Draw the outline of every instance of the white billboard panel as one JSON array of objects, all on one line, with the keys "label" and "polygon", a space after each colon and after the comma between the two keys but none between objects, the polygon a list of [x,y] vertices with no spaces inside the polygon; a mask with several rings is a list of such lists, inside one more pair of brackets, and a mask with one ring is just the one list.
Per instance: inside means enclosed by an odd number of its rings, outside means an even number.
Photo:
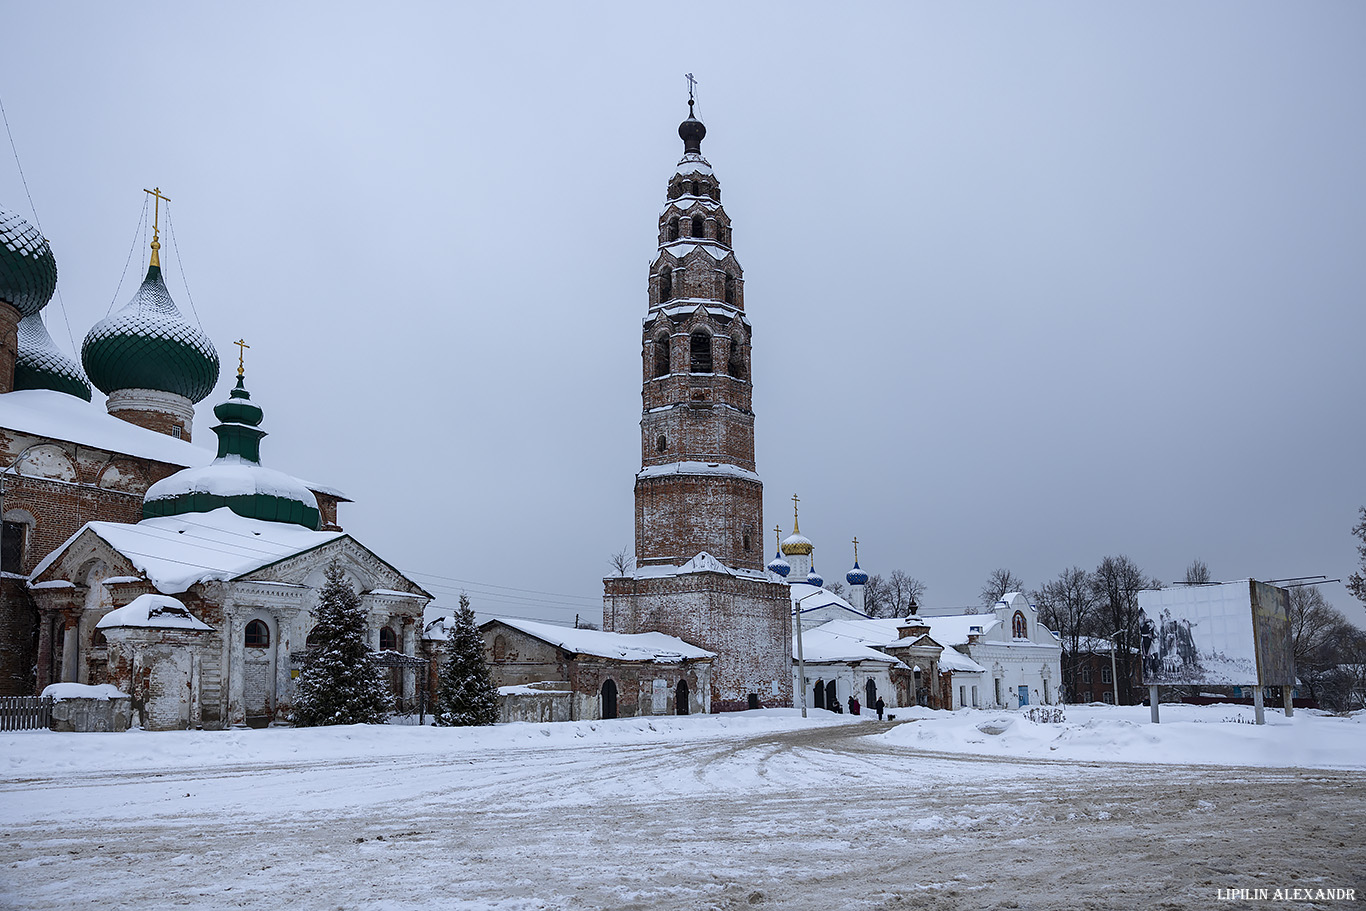
[{"label": "white billboard panel", "polygon": [[[1278,657],[1289,649],[1288,627],[1255,620],[1254,597],[1263,613],[1284,604],[1285,590],[1250,580],[1211,585],[1187,586],[1138,593],[1144,682],[1149,685],[1201,685],[1234,686],[1278,685],[1293,682],[1293,661],[1283,662]],[[1258,625],[1267,641],[1262,643],[1263,653],[1278,656],[1259,681],[1258,666]],[[1288,675],[1287,679],[1264,679],[1270,676],[1279,677]]]}]

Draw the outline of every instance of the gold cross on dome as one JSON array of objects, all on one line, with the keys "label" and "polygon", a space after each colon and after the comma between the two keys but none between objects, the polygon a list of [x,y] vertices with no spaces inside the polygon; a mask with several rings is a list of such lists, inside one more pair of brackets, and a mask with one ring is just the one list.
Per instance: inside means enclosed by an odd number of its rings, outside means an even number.
[{"label": "gold cross on dome", "polygon": [[238,376],[241,377],[244,375],[244,350],[251,347],[243,340],[240,339],[232,344],[239,346],[239,359]]},{"label": "gold cross on dome", "polygon": [[169,198],[162,195],[160,189],[157,187],[152,190],[143,189],[147,193],[153,195],[155,199],[154,218],[154,237],[150,245],[152,250],[149,265],[160,267],[159,258],[159,250],[161,246],[159,240],[159,204],[162,200],[169,202]]},{"label": "gold cross on dome", "polygon": [[857,565],[858,559],[857,552],[858,542],[859,544],[857,537],[855,536],[852,541],[854,548],[854,554],[855,562]]},{"label": "gold cross on dome", "polygon": [[689,86],[689,95],[691,101],[694,96],[694,89],[697,82],[692,73],[688,73],[685,78],[687,79]]},{"label": "gold cross on dome", "polygon": [[798,509],[799,497],[794,493],[791,499],[794,503],[794,534],[799,534]]},{"label": "gold cross on dome", "polygon": [[779,548],[781,548],[781,530],[780,526],[775,525],[774,532],[775,530],[775,540]]}]

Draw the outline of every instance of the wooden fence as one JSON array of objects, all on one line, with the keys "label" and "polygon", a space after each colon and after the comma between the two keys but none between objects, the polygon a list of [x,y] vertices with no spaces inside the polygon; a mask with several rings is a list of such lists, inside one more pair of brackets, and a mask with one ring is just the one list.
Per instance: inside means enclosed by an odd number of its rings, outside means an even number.
[{"label": "wooden fence", "polygon": [[47,729],[50,725],[54,701],[53,697],[21,696],[0,696],[0,731],[36,730]]}]

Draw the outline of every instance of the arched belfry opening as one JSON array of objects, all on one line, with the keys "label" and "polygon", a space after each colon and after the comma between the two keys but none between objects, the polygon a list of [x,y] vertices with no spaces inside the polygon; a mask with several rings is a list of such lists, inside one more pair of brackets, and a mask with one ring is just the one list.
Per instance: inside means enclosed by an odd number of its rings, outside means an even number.
[{"label": "arched belfry opening", "polygon": [[667,229],[667,240],[671,242],[679,239],[679,219],[675,217],[668,222]]},{"label": "arched belfry opening", "polygon": [[662,332],[652,342],[653,347],[654,367],[653,376],[657,378],[669,375],[671,371],[670,364],[670,345],[669,336]]},{"label": "arched belfry opening", "polygon": [[659,276],[660,300],[662,302],[672,300],[673,294],[672,269],[666,264],[661,270]]},{"label": "arched belfry opening", "polygon": [[705,238],[705,219],[701,216],[693,216],[691,219],[691,236],[694,238]]},{"label": "arched belfry opening", "polygon": [[690,373],[713,373],[712,352],[712,338],[710,334],[702,330],[695,330],[690,337]]},{"label": "arched belfry opening", "polygon": [[724,297],[725,303],[733,306],[736,302],[736,280],[733,274],[726,272],[724,276]]}]

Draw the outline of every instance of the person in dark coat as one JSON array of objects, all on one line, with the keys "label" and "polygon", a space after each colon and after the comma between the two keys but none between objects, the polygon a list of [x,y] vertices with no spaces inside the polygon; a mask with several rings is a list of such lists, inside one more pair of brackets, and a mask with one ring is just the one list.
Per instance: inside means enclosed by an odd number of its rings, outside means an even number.
[{"label": "person in dark coat", "polygon": [[851,715],[860,715],[861,706],[857,698],[851,695],[849,698],[849,709]]},{"label": "person in dark coat", "polygon": [[879,721],[883,720],[885,705],[883,698],[880,695],[875,703],[875,707]]}]

